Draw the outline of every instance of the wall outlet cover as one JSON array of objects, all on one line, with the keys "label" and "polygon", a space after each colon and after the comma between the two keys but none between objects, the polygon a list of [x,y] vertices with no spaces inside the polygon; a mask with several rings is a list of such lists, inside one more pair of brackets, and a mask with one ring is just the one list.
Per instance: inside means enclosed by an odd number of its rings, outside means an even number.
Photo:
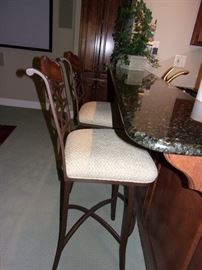
[{"label": "wall outlet cover", "polygon": [[176,55],[174,60],[174,64],[172,64],[176,67],[180,67],[183,68],[184,67],[186,62],[187,56],[183,55]]}]

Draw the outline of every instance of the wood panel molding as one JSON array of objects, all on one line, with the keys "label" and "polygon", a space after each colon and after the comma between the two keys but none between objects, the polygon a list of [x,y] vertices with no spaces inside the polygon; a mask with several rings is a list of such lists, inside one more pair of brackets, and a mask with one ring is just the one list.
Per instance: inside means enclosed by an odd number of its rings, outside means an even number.
[{"label": "wood panel molding", "polygon": [[192,36],[191,41],[191,45],[193,45],[202,46],[202,0],[201,2],[198,13],[195,25]]},{"label": "wood panel molding", "polygon": [[190,189],[196,190],[200,192],[202,192],[202,157],[186,156],[182,155],[168,154],[164,154],[165,157],[169,163],[179,170],[185,174],[188,180],[188,184]]}]

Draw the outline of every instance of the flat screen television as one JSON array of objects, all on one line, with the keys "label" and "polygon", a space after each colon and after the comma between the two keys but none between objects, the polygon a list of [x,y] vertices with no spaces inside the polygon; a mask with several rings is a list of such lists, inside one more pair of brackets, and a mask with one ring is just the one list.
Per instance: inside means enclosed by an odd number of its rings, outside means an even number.
[{"label": "flat screen television", "polygon": [[31,50],[48,51],[52,51],[52,4],[53,6],[52,0],[0,0],[0,47],[9,47],[25,49]]}]

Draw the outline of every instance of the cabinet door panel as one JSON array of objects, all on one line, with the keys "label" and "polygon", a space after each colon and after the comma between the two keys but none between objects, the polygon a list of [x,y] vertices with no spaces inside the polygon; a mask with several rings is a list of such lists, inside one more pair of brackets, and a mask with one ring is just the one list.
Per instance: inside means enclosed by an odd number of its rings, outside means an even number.
[{"label": "cabinet door panel", "polygon": [[102,72],[106,72],[106,68],[109,64],[110,62],[110,58],[113,51],[114,45],[112,34],[113,33],[116,19],[118,10],[119,8],[124,2],[123,0],[111,0],[105,2],[105,5],[103,17],[102,37],[101,42],[100,52],[99,67],[99,71]]},{"label": "cabinet door panel", "polygon": [[83,0],[82,3],[81,21],[80,28],[80,39],[79,56],[81,59],[85,82],[85,87],[84,85],[85,93],[85,101],[94,100],[98,100],[103,101],[107,99],[107,66],[110,62],[110,58],[112,53],[114,44],[112,34],[114,30],[115,21],[117,16],[117,11],[120,5],[125,1],[123,0],[101,0],[97,1],[93,0]]},{"label": "cabinet door panel", "polygon": [[84,84],[85,93],[84,102],[86,102],[91,100],[102,101],[106,101],[107,99],[107,74],[100,74],[100,75],[99,79],[98,76],[97,78],[94,72],[84,72],[83,80]]},{"label": "cabinet door panel", "polygon": [[101,26],[102,19],[103,0],[96,1],[92,0],[83,0],[82,3],[81,21],[80,30],[80,44],[79,55],[82,61],[84,72],[85,70],[89,71],[96,70],[98,60],[101,38],[101,32],[102,24]]},{"label": "cabinet door panel", "polygon": [[191,41],[191,45],[195,45],[202,46],[202,0],[199,8],[199,11],[197,17],[194,29]]}]

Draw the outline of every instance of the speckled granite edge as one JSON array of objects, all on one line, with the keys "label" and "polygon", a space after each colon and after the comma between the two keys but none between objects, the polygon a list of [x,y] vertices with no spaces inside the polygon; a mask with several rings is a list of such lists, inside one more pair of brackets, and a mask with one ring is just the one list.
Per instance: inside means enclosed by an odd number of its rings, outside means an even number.
[{"label": "speckled granite edge", "polygon": [[[158,134],[158,128],[152,124],[149,131],[146,125],[139,121],[138,109],[146,117],[145,122],[147,122],[148,113],[145,115],[145,109],[141,107],[141,102],[140,98],[144,99],[144,95],[142,96],[138,94],[140,85],[128,85],[125,81],[125,75],[121,76],[110,70],[112,80],[117,99],[125,130],[129,137],[136,143],[144,148],[160,152],[183,155],[196,156],[202,156],[202,124],[189,118],[190,116],[194,101],[193,97],[190,96],[179,89],[169,86],[159,78],[152,76],[153,80],[150,89],[151,102],[155,102],[155,96],[156,94],[163,97],[166,92],[166,103],[171,103],[169,110],[164,113],[170,115],[166,124],[160,122],[161,116],[153,112],[154,106],[150,108],[149,102],[147,109],[153,118],[159,117],[159,125],[165,134],[161,135],[162,131]],[[173,97],[176,98],[176,103],[173,108]],[[158,107],[160,100],[155,105]],[[159,88],[159,84],[161,84],[159,90],[156,89]],[[145,96],[146,100],[149,96]]]}]

